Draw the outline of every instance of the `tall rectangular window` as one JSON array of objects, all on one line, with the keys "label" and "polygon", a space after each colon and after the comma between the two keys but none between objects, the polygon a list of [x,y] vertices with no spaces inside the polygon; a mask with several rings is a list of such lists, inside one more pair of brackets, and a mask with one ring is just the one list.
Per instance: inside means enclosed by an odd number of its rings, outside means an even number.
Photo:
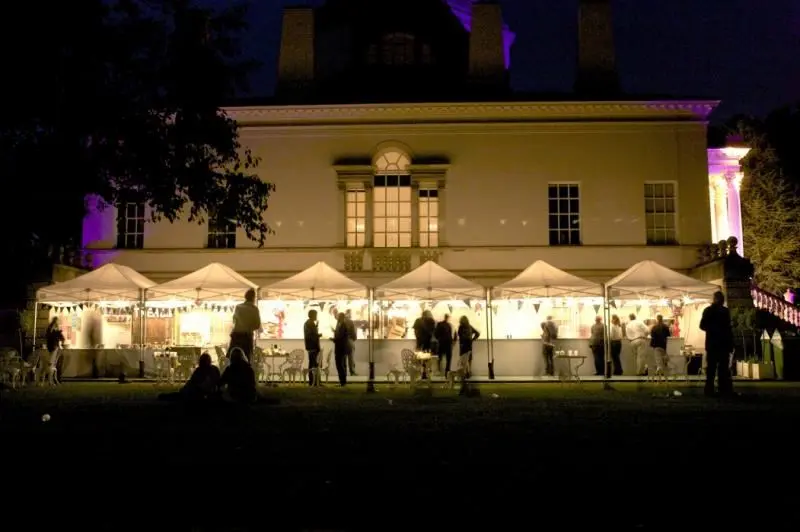
[{"label": "tall rectangular window", "polygon": [[142,249],[144,246],[144,231],[146,216],[146,204],[143,202],[124,202],[119,205],[117,213],[117,248],[122,249]]},{"label": "tall rectangular window", "polygon": [[237,225],[229,219],[219,215],[210,215],[209,218],[207,242],[208,249],[236,249],[236,241]]},{"label": "tall rectangular window", "polygon": [[411,247],[412,226],[411,211],[412,204],[411,191],[411,175],[375,175],[374,180],[373,203],[374,215],[373,238],[375,247],[382,248],[402,248]]},{"label": "tall rectangular window", "polygon": [[346,243],[347,247],[365,247],[366,223],[366,192],[363,190],[347,190],[346,195]]},{"label": "tall rectangular window", "polygon": [[566,184],[549,184],[548,189],[549,223],[549,245],[556,246],[581,245],[580,195],[579,185],[574,183]]},{"label": "tall rectangular window", "polygon": [[434,189],[423,189],[419,191],[419,202],[418,206],[419,212],[419,246],[424,248],[431,247],[438,247],[439,243],[438,221],[439,211],[439,205],[438,190]]},{"label": "tall rectangular window", "polygon": [[644,187],[647,245],[677,245],[677,204],[676,183],[663,183],[646,183]]}]

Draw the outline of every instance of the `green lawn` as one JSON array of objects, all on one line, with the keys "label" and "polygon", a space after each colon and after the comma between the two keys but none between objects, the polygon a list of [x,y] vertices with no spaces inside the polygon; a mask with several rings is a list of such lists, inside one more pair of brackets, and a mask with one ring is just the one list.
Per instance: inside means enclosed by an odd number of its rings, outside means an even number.
[{"label": "green lawn", "polygon": [[[124,470],[128,484],[176,481],[192,464],[234,464],[234,473],[212,473],[230,479],[245,473],[261,480],[278,479],[259,488],[272,500],[298,501],[309,496],[332,506],[385,501],[398,504],[410,491],[424,498],[458,498],[461,488],[491,498],[536,490],[578,489],[587,495],[625,486],[624,501],[652,497],[651,487],[673,493],[710,486],[746,497],[760,496],[770,486],[794,477],[798,470],[796,424],[800,410],[800,386],[785,384],[740,384],[743,396],[735,402],[704,398],[699,387],[666,387],[630,383],[603,390],[600,384],[481,385],[479,398],[460,398],[455,391],[434,388],[430,396],[413,394],[407,387],[378,386],[377,394],[365,394],[365,387],[310,389],[305,387],[262,389],[264,396],[280,399],[280,404],[222,408],[206,413],[188,412],[179,405],[155,400],[163,388],[151,384],[67,383],[55,389],[35,388],[3,392],[1,419],[4,440],[40,457],[56,450],[62,469],[106,474]],[[703,449],[717,449],[717,461],[703,460]]]}]

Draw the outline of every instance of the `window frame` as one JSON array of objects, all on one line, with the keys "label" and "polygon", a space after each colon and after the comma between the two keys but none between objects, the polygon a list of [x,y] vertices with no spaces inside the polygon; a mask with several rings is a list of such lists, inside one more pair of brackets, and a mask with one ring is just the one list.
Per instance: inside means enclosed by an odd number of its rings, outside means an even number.
[{"label": "window frame", "polygon": [[[439,247],[440,235],[439,225],[440,221],[439,215],[441,207],[440,203],[438,187],[425,186],[421,186],[417,193],[417,213],[418,223],[417,228],[419,248],[434,249]],[[436,215],[431,215],[431,205],[436,205]],[[436,224],[436,230],[430,230],[430,225],[433,220]],[[435,234],[435,244],[431,244],[431,236]],[[423,210],[426,211],[423,215]]]},{"label": "window frame", "polygon": [[207,249],[236,249],[237,245],[237,240],[238,224],[228,217],[223,216],[219,214],[209,214],[207,226]]},{"label": "window frame", "polygon": [[[367,204],[368,202],[366,188],[362,186],[353,186],[345,189],[345,247],[352,249],[358,249],[366,247],[367,241],[367,221],[368,215]],[[358,206],[363,204],[364,212],[363,216],[358,214]],[[351,216],[348,211],[351,204],[354,205],[355,214]],[[354,229],[352,232],[349,226],[352,219],[354,222]],[[351,194],[354,195],[355,201],[351,203]],[[362,230],[359,232],[359,220],[362,225]],[[350,239],[352,235],[354,242],[352,245]],[[359,195],[364,198],[359,201]],[[359,235],[361,238],[361,243],[359,243]]]},{"label": "window frame", "polygon": [[[643,192],[645,236],[646,245],[651,246],[674,246],[679,245],[679,189],[677,181],[667,180],[649,180],[644,182],[642,192]],[[662,241],[650,240],[651,227],[648,222],[648,215],[658,216],[672,216],[673,220],[673,239],[666,238]],[[649,199],[656,201],[660,199],[665,201],[673,200],[673,212],[664,212],[648,212],[648,208],[647,203]],[[647,193],[648,186],[656,186],[659,185],[671,185],[673,188],[673,197],[666,197],[666,193],[660,198],[654,194],[651,199]],[[652,232],[663,232],[665,233],[671,229],[665,227],[657,227],[653,226]]]},{"label": "window frame", "polygon": [[[373,178],[372,219],[372,242],[373,248],[388,249],[408,249],[413,247],[414,227],[413,223],[414,207],[414,198],[411,174],[407,172],[398,171],[397,173],[375,173]],[[390,206],[396,206],[397,214],[390,214]],[[390,245],[390,236],[396,237],[396,245]],[[390,220],[396,223],[396,229],[390,229]],[[396,190],[396,199],[391,198],[391,190]],[[408,214],[403,214],[403,206],[408,206]],[[407,191],[408,199],[404,201],[403,197]],[[404,222],[407,222],[407,230],[403,229]],[[398,184],[390,184],[394,179]],[[382,199],[380,192],[385,192]],[[407,243],[403,240],[407,235]],[[383,179],[383,184],[379,183]]]},{"label": "window frame", "polygon": [[[123,201],[118,203],[117,210],[117,249],[144,249],[145,226],[147,219],[147,203],[143,201]],[[129,216],[128,209],[132,205],[138,209],[134,216]],[[136,224],[135,230],[131,233],[128,229],[131,223]],[[137,211],[141,208],[141,213]]]},{"label": "window frame", "polygon": [[[561,181],[557,182],[548,182],[547,187],[548,242],[550,246],[559,247],[579,246],[583,245],[582,220],[582,204],[581,183],[577,181]],[[558,192],[555,198],[551,198],[550,192],[553,187],[560,191],[560,187],[575,187],[577,190],[577,197],[573,197],[568,193],[567,197],[562,199]],[[577,215],[578,219],[578,229],[571,229],[571,217]],[[565,243],[560,241],[560,234],[565,230],[569,235],[569,242]],[[569,202],[566,214],[561,212],[561,200]],[[567,230],[561,227],[561,216],[567,216]],[[572,212],[571,201],[577,201],[577,213]],[[555,213],[551,209],[550,201],[558,201]],[[577,242],[573,241],[572,236],[573,233],[577,233]],[[552,222],[552,217],[556,217],[556,225],[554,229]],[[553,237],[554,233],[556,236],[555,240]]]}]

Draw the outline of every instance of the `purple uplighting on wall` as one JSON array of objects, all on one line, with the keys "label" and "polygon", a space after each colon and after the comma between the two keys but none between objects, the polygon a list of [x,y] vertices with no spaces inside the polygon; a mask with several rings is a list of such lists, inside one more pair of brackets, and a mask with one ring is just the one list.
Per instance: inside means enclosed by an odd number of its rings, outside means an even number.
[{"label": "purple uplighting on wall", "polygon": [[[478,0],[445,0],[453,12],[458,18],[467,31],[471,31],[471,22],[472,4]],[[511,50],[516,36],[507,25],[504,25],[503,30],[504,47],[506,68],[510,68],[511,58]]]}]

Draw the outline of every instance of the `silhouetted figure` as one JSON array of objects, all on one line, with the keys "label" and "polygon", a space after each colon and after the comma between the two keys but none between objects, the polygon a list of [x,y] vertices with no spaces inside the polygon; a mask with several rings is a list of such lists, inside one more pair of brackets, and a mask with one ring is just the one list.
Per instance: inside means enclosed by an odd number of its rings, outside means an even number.
[{"label": "silhouetted figure", "polygon": [[351,311],[347,310],[345,314],[345,324],[348,334],[348,349],[347,360],[350,376],[356,376],[354,355],[357,336],[356,328],[351,318]]},{"label": "silhouetted figure", "polygon": [[611,358],[613,375],[618,376],[623,375],[623,370],[621,360],[621,356],[623,332],[620,319],[616,314],[611,317],[611,324],[609,329]]},{"label": "silhouetted figure", "polygon": [[595,367],[595,376],[603,376],[605,373],[605,327],[600,316],[597,316],[594,323],[591,328],[590,341],[590,347],[593,355]]},{"label": "silhouetted figure", "polygon": [[666,375],[668,371],[668,364],[667,345],[668,339],[671,335],[670,329],[663,321],[663,315],[656,315],[656,324],[654,324],[650,332],[650,345],[653,349],[657,368],[657,372],[660,371],[662,375]]},{"label": "silhouetted figure", "polygon": [[706,332],[705,346],[707,359],[705,394],[709,396],[714,395],[714,389],[715,377],[718,377],[718,386],[720,395],[729,395],[733,394],[732,382],[730,372],[730,355],[734,349],[734,342],[730,311],[724,306],[725,298],[722,292],[718,291],[714,293],[712,305],[704,310],[700,324],[700,329]]},{"label": "silhouetted figure", "polygon": [[413,325],[414,332],[416,340],[416,348],[418,351],[431,352],[436,323],[432,315],[431,311],[427,310],[422,313],[422,316],[416,319]]},{"label": "silhouetted figure", "polygon": [[212,364],[211,356],[207,353],[203,353],[198,360],[198,366],[193,372],[190,378],[181,389],[179,392],[161,394],[158,399],[165,400],[181,400],[194,403],[214,400],[218,400],[220,397],[219,391],[220,373],[218,368]]},{"label": "silhouetted figure", "polygon": [[334,345],[334,355],[337,372],[339,378],[340,386],[345,386],[347,382],[347,358],[350,346],[350,339],[345,314],[340,312],[337,316],[337,324],[334,330],[334,335],[333,339]]},{"label": "silhouetted figure", "polygon": [[231,339],[229,351],[229,356],[233,349],[238,347],[242,350],[248,362],[252,362],[252,356],[254,345],[254,333],[262,328],[260,313],[255,301],[256,297],[256,293],[254,289],[249,289],[245,294],[245,301],[235,307],[233,318],[233,329],[230,335]]},{"label": "silhouetted figure", "polygon": [[453,351],[453,344],[454,332],[449,321],[450,317],[449,314],[445,314],[444,319],[436,324],[434,335],[438,347],[439,365],[440,373],[442,369],[442,362],[445,361],[445,377],[451,370],[451,366]]},{"label": "silhouetted figure", "polygon": [[558,328],[553,320],[552,316],[547,316],[546,321],[541,323],[542,333],[542,354],[545,364],[545,375],[550,376],[554,376],[554,362],[555,342],[558,337]]},{"label": "silhouetted figure", "polygon": [[478,331],[471,326],[467,317],[463,315],[459,321],[459,326],[457,330],[455,339],[457,340],[459,345],[460,363],[465,370],[465,379],[471,378],[471,370],[473,343],[480,335]]},{"label": "silhouetted figure", "polygon": [[[43,374],[47,375],[52,370],[53,366],[58,364],[58,356],[57,351],[61,348],[65,338],[61,330],[58,317],[54,317],[48,326],[45,334],[47,354],[40,361]],[[60,371],[57,370],[55,382],[60,382]]]},{"label": "silhouetted figure", "polygon": [[314,369],[318,368],[318,362],[319,354],[321,350],[320,339],[322,335],[319,332],[317,319],[318,313],[314,308],[308,311],[308,319],[304,325],[304,340],[305,348],[308,354],[309,368],[309,385],[314,385]]},{"label": "silhouetted figure", "polygon": [[230,351],[230,364],[225,370],[219,382],[220,389],[226,389],[228,397],[235,402],[246,403],[252,403],[257,400],[256,383],[255,373],[246,358],[242,349],[237,346]]}]

